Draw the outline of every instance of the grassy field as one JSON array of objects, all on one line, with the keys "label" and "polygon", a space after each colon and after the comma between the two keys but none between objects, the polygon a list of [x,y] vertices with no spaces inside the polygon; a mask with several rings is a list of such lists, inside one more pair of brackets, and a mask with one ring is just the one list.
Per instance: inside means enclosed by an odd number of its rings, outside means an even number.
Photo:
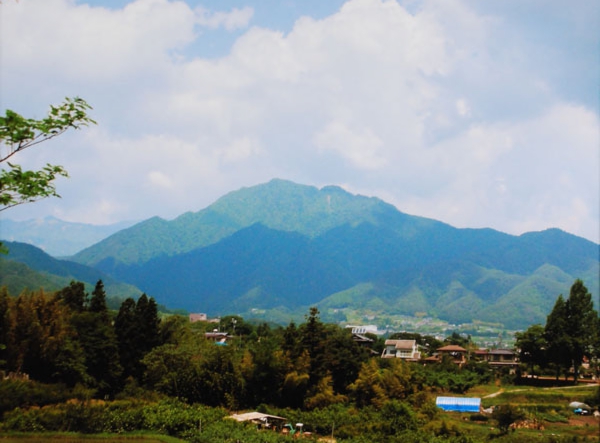
[{"label": "grassy field", "polygon": [[8,435],[0,435],[0,443],[89,443],[105,443],[109,442],[122,443],[181,443],[184,441],[172,437],[154,434],[144,435],[137,434],[127,435],[101,434],[103,435],[86,435],[67,433],[45,433],[41,434],[19,433],[12,433]]},{"label": "grassy field", "polygon": [[[510,404],[522,410],[525,414],[525,419],[529,428],[520,428],[515,431],[523,442],[535,442],[546,436],[554,436],[587,438],[587,441],[600,441],[600,420],[592,416],[577,416],[568,405],[573,401],[582,401],[591,396],[598,389],[598,385],[584,385],[557,387],[497,386],[489,384],[472,389],[467,395],[471,397],[481,397],[483,408],[506,404]],[[492,421],[470,421],[471,414],[444,412],[441,417],[441,421],[446,421],[450,429],[454,428],[473,436],[484,438],[494,432]],[[502,437],[494,440],[498,443],[502,443]]]},{"label": "grassy field", "polygon": [[[600,420],[593,416],[576,416],[568,404],[573,401],[585,401],[593,396],[599,385],[585,385],[552,387],[499,385],[494,383],[473,387],[465,396],[482,398],[482,407],[487,408],[503,405],[512,405],[524,414],[524,426],[503,435],[495,427],[497,422],[488,414],[457,413],[439,411],[430,421],[422,425],[424,431],[430,431],[432,435],[457,436],[470,436],[476,441],[492,441],[496,443],[546,443],[566,437],[570,439],[578,438],[580,442],[600,442]],[[106,442],[129,443],[181,443],[182,440],[146,431],[128,434],[87,435],[68,433],[12,433],[0,434],[0,443],[28,443],[39,442],[62,443],[102,443]]]}]

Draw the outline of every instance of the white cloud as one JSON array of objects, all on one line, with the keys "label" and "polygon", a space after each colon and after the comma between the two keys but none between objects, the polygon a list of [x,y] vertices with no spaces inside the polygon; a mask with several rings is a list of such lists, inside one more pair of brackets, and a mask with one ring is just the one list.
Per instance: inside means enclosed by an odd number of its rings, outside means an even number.
[{"label": "white cloud", "polygon": [[159,187],[157,188],[172,189],[174,188],[173,182],[169,176],[164,173],[160,171],[150,171],[147,175],[148,181],[154,186]]},{"label": "white cloud", "polygon": [[433,157],[440,162],[435,171],[444,178],[438,190],[421,198],[410,197],[397,203],[411,212],[444,220],[463,227],[480,227],[489,226],[515,234],[530,230],[557,227],[590,238],[595,238],[599,207],[592,202],[598,199],[600,154],[597,149],[600,144],[598,117],[585,108],[568,105],[559,105],[548,110],[544,114],[516,124],[499,124],[474,127],[458,138],[439,144]]},{"label": "white cloud", "polygon": [[471,115],[471,111],[469,106],[466,100],[464,99],[458,99],[456,102],[456,109],[458,114],[462,117],[468,117]]},{"label": "white cloud", "polygon": [[228,31],[232,31],[245,28],[247,27],[254,13],[253,8],[249,7],[245,7],[240,9],[234,8],[229,12],[213,12],[201,7],[197,7],[195,10],[197,17],[196,22],[201,25],[211,29],[216,29],[223,26]]},{"label": "white cloud", "polygon": [[[548,66],[534,66],[537,46],[520,34],[510,34],[510,17],[479,13],[465,0],[427,0],[402,3],[392,0],[350,0],[336,13],[319,20],[304,16],[286,31],[257,27],[251,6],[223,12],[191,7],[184,1],[136,0],[123,9],[94,8],[65,0],[30,0],[19,2],[3,2],[0,27],[2,45],[0,71],[2,105],[36,115],[67,95],[80,95],[92,104],[99,126],[65,138],[59,148],[42,148],[23,159],[24,164],[46,161],[65,165],[73,177],[58,186],[64,199],[32,206],[30,212],[59,210],[73,218],[91,213],[99,219],[137,219],[154,215],[171,216],[208,205],[225,192],[264,181],[276,176],[310,184],[345,184],[347,189],[384,198],[407,212],[431,217],[461,226],[489,226],[514,233],[553,225],[598,241],[598,111],[574,100],[566,101]],[[188,49],[203,44],[206,29],[244,30],[253,21],[223,57],[201,58]],[[583,56],[569,50],[560,60]]]},{"label": "white cloud", "polygon": [[252,156],[260,156],[264,151],[259,141],[244,137],[233,141],[230,145],[225,148],[219,153],[225,162],[238,162],[247,159]]},{"label": "white cloud", "polygon": [[355,167],[359,169],[379,169],[386,164],[386,160],[379,155],[378,150],[383,145],[382,141],[367,128],[358,131],[352,130],[342,123],[334,121],[330,123],[320,132],[315,135],[315,143],[320,150],[333,150],[341,157],[346,159]]},{"label": "white cloud", "polygon": [[195,18],[190,8],[184,2],[169,2],[165,0],[136,0],[120,11],[74,4],[66,0],[29,0],[25,2],[7,2],[3,4],[3,33],[9,44],[3,44],[3,58],[8,67],[8,72],[43,69],[45,75],[61,76],[61,82],[98,82],[109,83],[121,80],[124,76],[139,75],[140,71],[149,64],[165,69],[171,51],[181,47],[194,39],[193,29]]}]

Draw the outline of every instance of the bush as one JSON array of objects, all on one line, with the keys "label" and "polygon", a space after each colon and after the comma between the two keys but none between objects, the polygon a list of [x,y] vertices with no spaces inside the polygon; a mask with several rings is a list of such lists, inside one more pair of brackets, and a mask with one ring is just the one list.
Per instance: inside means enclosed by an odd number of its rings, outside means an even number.
[{"label": "bush", "polygon": [[590,395],[591,396],[586,397],[584,402],[588,404],[590,407],[595,408],[600,408],[600,386],[598,386],[595,390],[594,394]]},{"label": "bush", "polygon": [[50,385],[39,383],[34,381],[16,380],[8,380],[0,381],[0,416],[5,412],[10,411],[18,407],[42,406],[50,404],[62,402],[68,399],[71,395],[70,391],[61,385]]},{"label": "bush", "polygon": [[494,408],[494,410],[492,414],[492,418],[497,421],[497,425],[499,429],[503,434],[507,433],[509,428],[511,424],[523,418],[524,418],[524,414],[518,409],[510,404],[500,405]]},{"label": "bush", "polygon": [[479,414],[479,413],[477,414],[472,414],[469,416],[469,420],[472,421],[478,421],[487,422],[489,419],[489,417],[483,414]]}]

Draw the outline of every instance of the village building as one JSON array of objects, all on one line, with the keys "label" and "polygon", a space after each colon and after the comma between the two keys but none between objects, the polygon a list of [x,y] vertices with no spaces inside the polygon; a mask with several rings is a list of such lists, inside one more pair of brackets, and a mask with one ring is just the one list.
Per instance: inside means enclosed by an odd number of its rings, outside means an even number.
[{"label": "village building", "polygon": [[421,353],[418,349],[418,346],[415,340],[389,339],[385,341],[385,347],[381,356],[383,358],[399,358],[408,361],[419,361],[421,357]]},{"label": "village building", "polygon": [[517,355],[515,351],[507,349],[494,349],[490,350],[478,350],[474,351],[474,356],[480,361],[488,362],[491,367],[496,368],[508,367],[512,371],[516,370],[519,364],[517,359]]},{"label": "village building", "polygon": [[200,321],[207,321],[207,314],[203,313],[190,313],[189,315],[189,319],[190,323],[192,323]]},{"label": "village building", "polygon": [[428,362],[438,362],[442,360],[446,356],[450,357],[453,363],[460,366],[464,365],[467,361],[467,357],[468,351],[464,348],[460,346],[456,345],[448,345],[437,349],[437,354],[425,360]]}]

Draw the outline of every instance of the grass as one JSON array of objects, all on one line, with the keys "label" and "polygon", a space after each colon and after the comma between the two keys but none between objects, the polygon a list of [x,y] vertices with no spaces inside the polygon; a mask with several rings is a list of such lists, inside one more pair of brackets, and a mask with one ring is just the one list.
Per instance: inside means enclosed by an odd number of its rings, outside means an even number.
[{"label": "grass", "polygon": [[[522,442],[540,442],[545,441],[553,435],[559,435],[565,437],[573,437],[586,438],[590,441],[600,441],[600,422],[592,417],[582,418],[574,415],[573,411],[567,405],[572,401],[582,401],[593,395],[599,385],[583,385],[560,387],[543,387],[507,385],[501,386],[491,383],[487,385],[476,386],[467,393],[468,397],[480,397],[484,408],[505,404],[510,404],[524,411],[528,419],[535,419],[542,423],[544,430],[524,429],[517,429],[513,435],[493,438],[493,442],[500,443],[505,439],[513,442],[516,435]],[[469,420],[470,414],[446,412],[442,412],[438,418],[464,435],[472,436],[483,441],[499,431],[492,429],[495,425],[493,419],[486,422],[473,422]],[[497,396],[487,397],[497,392]]]},{"label": "grass", "polygon": [[40,442],[49,443],[104,443],[108,442],[125,443],[181,443],[184,441],[173,437],[156,434],[147,434],[135,433],[114,435],[116,434],[96,434],[58,433],[48,432],[46,433],[0,433],[0,443],[36,443]]}]

